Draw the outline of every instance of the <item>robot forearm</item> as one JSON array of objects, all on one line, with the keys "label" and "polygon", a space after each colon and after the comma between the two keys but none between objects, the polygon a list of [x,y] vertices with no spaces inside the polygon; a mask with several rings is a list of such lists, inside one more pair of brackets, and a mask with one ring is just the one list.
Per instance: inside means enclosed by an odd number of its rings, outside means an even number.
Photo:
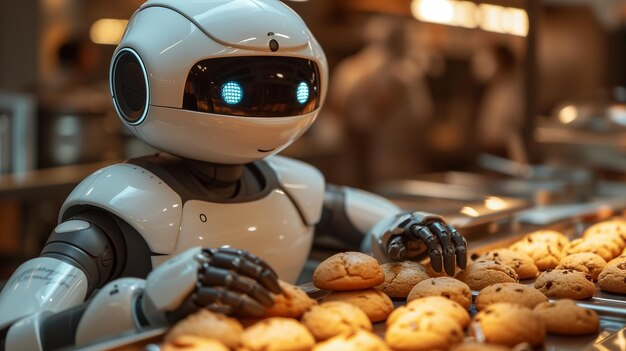
[{"label": "robot forearm", "polygon": [[364,240],[371,228],[382,220],[392,217],[400,213],[401,209],[388,200],[377,195],[353,188],[336,186],[328,184],[326,188],[322,218],[316,228],[316,235],[328,235],[339,240],[354,249],[363,249],[369,252],[369,240]]}]

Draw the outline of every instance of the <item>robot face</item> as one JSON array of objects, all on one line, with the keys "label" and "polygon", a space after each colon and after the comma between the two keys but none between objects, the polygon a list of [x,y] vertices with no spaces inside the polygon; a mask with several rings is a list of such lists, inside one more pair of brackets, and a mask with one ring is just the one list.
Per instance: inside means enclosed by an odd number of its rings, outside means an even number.
[{"label": "robot face", "polygon": [[226,164],[243,164],[268,157],[286,148],[306,131],[315,120],[322,106],[327,85],[328,69],[323,51],[302,20],[282,2],[274,0],[149,0],[134,14],[113,58],[110,73],[112,98],[120,119],[136,137],[157,149],[190,159]]},{"label": "robot face", "polygon": [[308,114],[318,108],[320,102],[319,71],[316,64],[311,60],[302,58],[265,56],[247,56],[245,57],[227,57],[207,59],[197,63],[191,68],[186,81],[182,107],[186,110],[216,114],[249,117],[284,117]]}]

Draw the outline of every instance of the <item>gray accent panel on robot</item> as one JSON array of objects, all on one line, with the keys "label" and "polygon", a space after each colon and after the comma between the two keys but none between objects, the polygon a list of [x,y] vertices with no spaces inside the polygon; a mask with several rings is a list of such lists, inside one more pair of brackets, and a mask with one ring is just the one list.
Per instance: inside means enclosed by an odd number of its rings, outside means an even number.
[{"label": "gray accent panel on robot", "polygon": [[[106,237],[111,248],[111,262],[112,272],[106,281],[102,281],[100,287],[109,281],[119,277],[132,277],[145,278],[152,269],[151,257],[154,255],[141,235],[130,225],[118,217],[101,209],[90,206],[75,206],[67,209],[63,215],[62,220],[77,219],[84,220],[91,223],[92,227],[96,226],[100,228]],[[80,243],[85,242],[88,247],[89,238],[76,238]],[[106,261],[108,257],[102,256]]]},{"label": "gray accent panel on robot", "polygon": [[62,348],[68,348],[75,345],[75,335],[81,318],[89,305],[88,303],[85,303],[49,316],[43,321],[40,327],[41,333],[41,343],[44,350],[54,350]]},{"label": "gray accent panel on robot", "polygon": [[346,249],[359,250],[361,243],[365,237],[365,233],[361,232],[350,220],[347,214],[346,207],[346,199],[345,188],[329,184],[327,184],[324,200],[321,220],[315,227],[315,235],[320,237],[329,236],[340,241],[347,246]]},{"label": "gray accent panel on robot", "polygon": [[280,188],[277,175],[263,160],[243,165],[223,165],[189,160],[165,153],[160,153],[155,155],[127,160],[127,163],[139,166],[156,175],[181,197],[183,203],[189,200],[197,200],[216,203],[237,203],[248,202],[260,199],[270,194],[272,190]]}]

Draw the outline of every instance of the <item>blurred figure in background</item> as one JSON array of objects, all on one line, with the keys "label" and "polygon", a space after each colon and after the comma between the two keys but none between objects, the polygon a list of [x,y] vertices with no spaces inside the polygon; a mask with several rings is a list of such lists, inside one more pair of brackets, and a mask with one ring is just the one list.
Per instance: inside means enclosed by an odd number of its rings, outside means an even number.
[{"label": "blurred figure in background", "polygon": [[477,145],[482,151],[501,156],[514,157],[513,153],[519,148],[522,142],[521,137],[524,114],[523,76],[514,52],[508,47],[499,43],[487,49],[479,50],[473,58],[472,64],[474,73],[478,80],[485,82],[485,91],[478,110],[476,136]]},{"label": "blurred figure in background", "polygon": [[431,117],[433,105],[425,75],[424,67],[409,53],[408,48],[411,44],[407,41],[407,24],[401,20],[374,18],[366,28],[367,46],[355,55],[340,63],[332,75],[329,99],[330,108],[340,117],[347,141],[345,149],[346,153],[341,162],[356,173],[352,178],[358,182],[354,185],[367,188],[382,179],[406,177],[423,171],[423,163],[420,154],[420,143],[423,123]]}]

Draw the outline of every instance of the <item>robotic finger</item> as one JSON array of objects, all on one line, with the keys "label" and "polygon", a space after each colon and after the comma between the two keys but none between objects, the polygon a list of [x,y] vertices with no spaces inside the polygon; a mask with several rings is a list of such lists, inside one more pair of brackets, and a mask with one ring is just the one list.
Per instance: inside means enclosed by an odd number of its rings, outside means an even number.
[{"label": "robotic finger", "polygon": [[232,313],[242,315],[257,317],[263,316],[265,312],[263,305],[246,295],[224,289],[220,287],[199,287],[196,292],[194,301],[197,305],[202,306],[210,310],[230,314]]},{"label": "robotic finger", "polygon": [[226,252],[221,252],[219,248],[203,251],[209,255],[208,263],[212,266],[227,269],[248,277],[259,282],[264,288],[274,293],[281,293],[282,291],[278,283],[278,278],[272,270],[264,267],[267,264],[259,259],[256,259],[264,263],[260,265],[250,260],[240,252],[235,254]]},{"label": "robotic finger", "polygon": [[274,302],[269,292],[261,285],[252,279],[237,274],[232,271],[216,267],[212,267],[206,264],[201,269],[199,275],[199,280],[203,285],[208,287],[221,286],[225,287],[230,290],[234,290],[241,293],[247,294],[260,303],[265,306],[272,306]]},{"label": "robotic finger", "polygon": [[221,253],[224,253],[242,257],[268,270],[277,278],[279,277],[274,270],[264,261],[250,252],[244,250],[231,248],[220,248],[216,250]]},{"label": "robotic finger", "polygon": [[407,246],[406,241],[404,237],[399,235],[391,239],[388,245],[387,250],[388,254],[392,259],[397,260],[403,259],[406,255],[407,250]]},{"label": "robotic finger", "polygon": [[410,231],[413,235],[421,240],[426,244],[433,269],[437,272],[441,272],[443,267],[442,266],[442,255],[437,238],[427,227],[416,225],[410,226]]},{"label": "robotic finger", "polygon": [[454,275],[456,262],[455,261],[455,248],[452,241],[451,237],[451,233],[448,232],[448,228],[439,222],[434,222],[430,227],[431,232],[435,234],[438,237],[441,248],[443,251],[443,260],[444,268],[447,274],[451,276]]},{"label": "robotic finger", "polygon": [[459,268],[464,269],[467,265],[467,244],[465,240],[458,232],[453,226],[448,225],[447,227],[449,232],[451,233],[451,238],[453,242],[455,247],[456,257],[456,261]]}]

